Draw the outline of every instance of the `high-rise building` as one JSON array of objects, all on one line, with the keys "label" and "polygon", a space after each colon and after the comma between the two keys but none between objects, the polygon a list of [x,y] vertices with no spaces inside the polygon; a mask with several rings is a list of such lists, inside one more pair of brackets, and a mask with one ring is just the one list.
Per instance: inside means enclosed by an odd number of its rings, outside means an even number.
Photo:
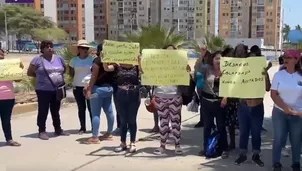
[{"label": "high-rise building", "polygon": [[101,41],[108,38],[108,20],[107,16],[108,10],[108,4],[109,0],[35,0],[33,7],[41,11],[44,15],[52,18],[54,22],[56,22],[58,26],[66,31],[69,35],[70,42],[73,43],[80,39],[85,39],[90,42],[95,41]]},{"label": "high-rise building", "polygon": [[212,0],[166,0],[161,2],[161,25],[169,29],[172,26],[176,26],[178,33],[187,34],[187,39],[189,40],[202,38],[209,33],[215,34],[215,2]]},{"label": "high-rise building", "polygon": [[219,35],[225,38],[264,38],[264,45],[269,46],[279,47],[279,42],[281,34],[280,29],[281,0],[220,0],[219,5]]},{"label": "high-rise building", "polygon": [[149,0],[110,0],[109,5],[109,14],[108,24],[109,28],[108,37],[109,39],[118,40],[122,39],[121,35],[125,34],[130,33],[139,29],[139,25],[145,25],[149,24],[149,4],[150,6]]}]

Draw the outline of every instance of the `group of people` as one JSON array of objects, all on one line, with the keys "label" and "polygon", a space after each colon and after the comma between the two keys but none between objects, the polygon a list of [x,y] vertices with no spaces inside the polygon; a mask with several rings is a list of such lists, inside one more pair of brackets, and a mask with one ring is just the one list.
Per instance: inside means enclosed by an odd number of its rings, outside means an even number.
[{"label": "group of people", "polygon": [[[66,136],[70,135],[61,128],[60,112],[61,100],[65,97],[66,89],[63,75],[67,72],[72,77],[73,92],[78,108],[78,115],[80,123],[79,134],[87,132],[86,123],[86,108],[91,119],[92,137],[86,141],[90,144],[99,144],[101,139],[112,139],[115,133],[120,135],[120,144],[115,148],[116,152],[127,151],[133,154],[136,150],[137,116],[139,107],[141,103],[140,90],[141,86],[140,77],[143,72],[141,65],[141,55],[137,57],[138,65],[107,63],[102,63],[102,45],[97,46],[97,57],[95,58],[89,55],[90,46],[86,40],[79,40],[77,46],[78,54],[67,65],[62,57],[54,53],[52,41],[41,41],[41,54],[33,59],[28,68],[27,75],[36,79],[35,87],[38,103],[37,125],[40,139],[45,140],[50,139],[46,130],[46,120],[50,109],[56,136]],[[260,157],[261,147],[261,133],[264,116],[263,98],[253,99],[240,99],[224,97],[219,97],[219,80],[222,75],[220,67],[220,58],[228,57],[244,58],[262,56],[260,48],[256,45],[250,48],[240,43],[235,49],[231,48],[211,53],[205,48],[201,48],[201,55],[194,67],[194,73],[192,79],[195,83],[200,104],[200,121],[195,127],[203,127],[203,142],[201,156],[207,156],[208,142],[214,129],[219,133],[219,157],[228,158],[228,152],[236,147],[235,140],[235,129],[240,128],[239,143],[240,153],[234,164],[241,165],[247,158],[249,135],[252,137],[253,162],[262,167],[264,164]],[[301,54],[295,50],[287,50],[283,56],[283,65],[275,75],[271,84],[269,76],[267,72],[271,66],[271,62],[263,71],[266,91],[271,91],[271,97],[275,104],[272,115],[274,133],[273,154],[273,162],[274,170],[278,171],[282,169],[280,161],[282,148],[285,147],[288,134],[292,149],[292,167],[294,171],[300,171],[300,158],[302,130],[301,124],[302,108],[302,87]],[[183,105],[182,86],[154,86],[151,95],[155,106],[154,117],[154,127],[151,132],[160,132],[160,146],[153,152],[158,155],[165,154],[167,137],[172,136],[175,142],[175,154],[180,156],[183,152],[180,145],[181,135],[181,110]],[[0,114],[4,133],[8,146],[20,146],[21,144],[12,140],[11,129],[11,114],[15,101],[13,85],[13,81],[0,81]],[[102,108],[107,118],[107,132],[99,138],[100,116]],[[113,130],[115,119],[113,103],[116,109],[117,130]],[[168,45],[162,49],[171,50],[176,50],[176,46]],[[130,135],[130,143],[128,147],[126,140],[128,131]],[[4,52],[0,50],[0,59],[4,59]],[[188,74],[192,69],[187,65]],[[229,144],[227,134],[227,127],[229,134]],[[89,76],[88,82],[83,81]]]}]

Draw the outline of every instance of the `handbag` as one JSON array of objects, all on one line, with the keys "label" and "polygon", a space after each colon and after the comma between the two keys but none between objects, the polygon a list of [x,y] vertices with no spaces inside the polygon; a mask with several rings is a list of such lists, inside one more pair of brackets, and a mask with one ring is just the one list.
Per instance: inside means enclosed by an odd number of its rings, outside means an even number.
[{"label": "handbag", "polygon": [[153,97],[154,87],[153,85],[151,89],[152,90],[148,90],[148,96],[144,102],[145,106],[148,112],[149,111],[151,113],[156,113],[155,100]]},{"label": "handbag", "polygon": [[55,88],[56,92],[56,99],[57,101],[61,101],[62,99],[66,98],[66,87],[64,82],[62,85],[56,86],[53,82],[51,78],[50,79],[49,74],[45,67],[44,63],[41,57],[41,63],[44,71],[47,77],[54,88]]}]

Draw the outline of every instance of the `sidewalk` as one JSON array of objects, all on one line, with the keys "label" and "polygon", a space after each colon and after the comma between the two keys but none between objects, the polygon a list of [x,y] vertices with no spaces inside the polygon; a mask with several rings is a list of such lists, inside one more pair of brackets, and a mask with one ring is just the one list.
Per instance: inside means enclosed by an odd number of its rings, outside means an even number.
[{"label": "sidewalk", "polygon": [[[158,135],[153,136],[145,132],[153,127],[153,115],[146,111],[142,100],[142,104],[139,110],[138,121],[138,135],[137,139],[143,139],[143,141],[138,141],[137,146],[138,151],[134,154],[127,154],[125,153],[117,154],[113,152],[114,148],[119,144],[119,137],[115,137],[112,141],[103,141],[98,145],[87,145],[79,143],[92,135],[91,134],[79,135],[76,134],[79,127],[79,123],[75,104],[71,104],[61,110],[62,127],[73,135],[66,137],[58,137],[45,141],[37,139],[36,112],[13,117],[13,133],[16,140],[22,143],[22,147],[16,148],[3,146],[4,139],[1,131],[0,150],[0,171],[7,169],[7,171],[95,171],[99,170],[110,171],[130,170],[135,171],[146,171],[165,170],[182,171],[186,170],[195,171],[199,170],[208,171],[225,171],[226,169],[232,171],[252,171],[256,170],[263,171],[271,168],[271,149],[272,140],[270,131],[263,134],[262,157],[265,163],[265,168],[260,168],[256,166],[249,161],[241,166],[235,166],[234,161],[237,156],[237,151],[232,152],[229,159],[223,160],[219,158],[212,160],[207,160],[197,155],[200,149],[202,138],[202,128],[198,129],[192,128],[199,121],[199,115],[188,112],[183,106],[182,120],[182,145],[184,152],[184,156],[174,156],[174,149],[172,143],[168,147],[168,155],[164,156],[157,156],[153,155],[153,150],[159,146],[159,139]],[[268,130],[271,130],[270,118],[272,103],[267,93],[265,100],[266,119],[265,126]],[[107,127],[105,115],[102,111],[100,131],[105,131]],[[50,135],[52,135],[53,129],[50,115],[47,122],[47,129]],[[290,163],[290,157],[284,163],[285,169],[289,169]],[[87,115],[87,126],[89,119]]]}]

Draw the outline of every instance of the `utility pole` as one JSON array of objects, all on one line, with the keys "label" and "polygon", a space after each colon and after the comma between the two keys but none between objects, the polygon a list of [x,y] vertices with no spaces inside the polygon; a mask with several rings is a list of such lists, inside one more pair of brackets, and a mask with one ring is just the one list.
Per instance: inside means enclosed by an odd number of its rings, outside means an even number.
[{"label": "utility pole", "polygon": [[7,15],[6,11],[3,10],[3,3],[1,3],[1,7],[0,5],[2,11],[4,14],[4,18],[5,22],[4,20],[5,24],[5,34],[6,48],[7,52],[9,50],[8,45],[8,26],[7,19]]},{"label": "utility pole", "polygon": [[5,35],[6,47],[7,53],[9,49],[8,46],[8,32],[7,19],[7,15],[6,11],[4,11],[5,23]]}]

